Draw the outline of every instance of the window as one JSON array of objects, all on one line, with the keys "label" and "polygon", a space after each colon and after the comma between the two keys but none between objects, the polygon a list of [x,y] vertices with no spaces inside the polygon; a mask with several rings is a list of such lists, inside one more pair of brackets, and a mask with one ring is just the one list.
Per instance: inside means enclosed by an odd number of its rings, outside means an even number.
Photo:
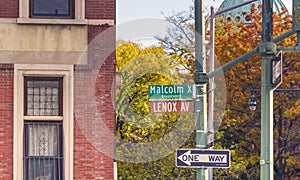
[{"label": "window", "polygon": [[68,21],[68,24],[70,20],[83,21],[85,20],[85,0],[19,0],[19,17],[17,21],[19,23],[31,23],[33,22],[40,23],[42,22],[38,19],[43,20],[44,24],[45,19],[49,19],[46,23],[50,23],[53,21],[57,23],[56,18],[60,21]]},{"label": "window", "polygon": [[24,107],[25,107],[24,111],[24,115],[31,116],[62,116],[62,78],[38,78],[28,77],[26,78],[25,79],[25,93],[24,91],[25,96]]},{"label": "window", "polygon": [[14,129],[13,142],[14,146],[13,151],[13,180],[46,179],[52,180],[73,179],[73,146],[74,142],[73,138],[73,110],[74,106],[73,101],[73,75],[74,65],[34,64],[14,64]]},{"label": "window", "polygon": [[72,0],[31,0],[30,3],[30,7],[31,17],[35,18],[74,18],[74,1]]},{"label": "window", "polygon": [[33,179],[44,179],[63,180],[63,152],[62,123],[60,122],[31,122],[25,121],[25,137],[24,168],[24,180]]},{"label": "window", "polygon": [[[28,117],[24,124],[24,164],[24,179],[56,179],[58,180],[63,179],[63,150],[62,125],[61,121],[54,122],[42,121],[30,121],[31,116],[37,116],[41,117],[46,116],[62,116],[61,107],[62,109],[62,78],[36,77],[25,77],[24,90],[24,115]],[[62,118],[57,118],[58,120]]]}]

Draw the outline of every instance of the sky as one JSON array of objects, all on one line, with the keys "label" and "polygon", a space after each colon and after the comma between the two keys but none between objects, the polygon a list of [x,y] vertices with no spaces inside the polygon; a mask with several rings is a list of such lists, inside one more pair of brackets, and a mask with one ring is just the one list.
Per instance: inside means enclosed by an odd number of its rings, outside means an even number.
[{"label": "sky", "polygon": [[[117,24],[126,23],[124,22],[145,18],[163,18],[165,17],[162,15],[162,11],[164,13],[168,13],[172,11],[176,11],[187,10],[193,4],[192,0],[117,0]],[[220,5],[223,0],[205,0],[204,5],[205,3],[205,7],[210,7],[211,5],[218,6]]]},{"label": "sky", "polygon": [[[138,41],[140,38],[144,41],[151,40],[153,36],[162,36],[166,31],[169,24],[165,21],[163,13],[167,15],[173,11],[178,12],[184,10],[188,10],[190,6],[194,3],[192,0],[117,0],[117,39],[129,40]],[[204,6],[208,13],[211,5],[217,8],[224,0],[204,0]],[[292,0],[281,0],[287,7],[291,14],[292,4]]]}]

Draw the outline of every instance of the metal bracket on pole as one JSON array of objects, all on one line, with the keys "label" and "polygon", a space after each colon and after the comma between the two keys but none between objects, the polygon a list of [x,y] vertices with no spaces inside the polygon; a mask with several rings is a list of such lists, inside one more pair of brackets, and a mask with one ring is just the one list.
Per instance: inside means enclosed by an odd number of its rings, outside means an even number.
[{"label": "metal bracket on pole", "polygon": [[214,146],[214,132],[210,131],[208,131],[207,134],[207,143],[206,148],[210,148]]},{"label": "metal bracket on pole", "polygon": [[273,55],[275,56],[277,52],[276,48],[276,44],[272,42],[264,42],[260,44],[259,47],[259,53],[262,55]]},{"label": "metal bracket on pole", "polygon": [[205,84],[209,82],[209,79],[206,73],[200,72],[196,72],[195,75],[195,84]]},{"label": "metal bracket on pole", "polygon": [[289,46],[283,47],[281,46],[277,47],[277,51],[290,52],[300,52],[300,46],[296,45],[298,46]]}]

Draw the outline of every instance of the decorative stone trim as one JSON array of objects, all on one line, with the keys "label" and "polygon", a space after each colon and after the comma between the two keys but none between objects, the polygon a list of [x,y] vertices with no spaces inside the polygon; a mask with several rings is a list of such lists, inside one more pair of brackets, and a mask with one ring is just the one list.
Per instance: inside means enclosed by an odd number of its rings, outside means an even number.
[{"label": "decorative stone trim", "polygon": [[[73,114],[74,100],[73,68],[74,69],[73,65],[62,65],[40,64],[15,64],[14,67],[14,119],[13,142],[13,180],[18,180],[23,179],[24,169],[23,165],[24,131],[24,121],[29,119],[33,117],[28,116],[24,116],[24,76],[32,76],[63,77],[63,116],[56,117],[38,116],[39,120],[51,121],[52,120],[58,120],[63,122],[64,142],[64,179],[73,179],[73,150],[74,144],[73,139],[74,119]],[[32,120],[37,120],[35,116]]]},{"label": "decorative stone trim", "polygon": [[115,25],[115,21],[111,19],[83,19],[79,20],[75,19],[40,19],[22,18],[0,18],[0,24],[47,24],[66,25],[106,25],[113,26]]}]

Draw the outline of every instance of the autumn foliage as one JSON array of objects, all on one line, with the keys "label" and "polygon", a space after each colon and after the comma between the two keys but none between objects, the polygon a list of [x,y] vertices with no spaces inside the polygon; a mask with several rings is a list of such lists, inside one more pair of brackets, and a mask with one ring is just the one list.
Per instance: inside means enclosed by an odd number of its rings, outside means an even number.
[{"label": "autumn foliage", "polygon": [[[127,157],[135,156],[135,153],[145,154],[151,152],[145,151],[134,152],[128,150],[129,145],[125,141],[134,143],[138,142],[145,143],[158,140],[170,133],[179,121],[181,115],[178,114],[155,116],[149,114],[147,94],[147,85],[155,83],[159,84],[170,83],[182,83],[190,80],[194,73],[194,38],[193,9],[189,12],[174,13],[166,19],[175,26],[169,32],[167,36],[159,39],[164,49],[160,47],[153,47],[144,49],[133,43],[121,42],[117,47],[117,70],[124,72],[125,83],[117,92],[117,137],[121,139],[117,141],[117,155],[122,156],[125,151]],[[220,122],[215,130],[215,149],[231,149],[231,167],[227,169],[214,169],[214,179],[259,179],[260,163],[260,119],[261,57],[257,54],[245,61],[236,65],[223,73],[225,78],[226,88],[216,89],[215,105],[226,103],[225,108],[221,107],[215,117],[215,122]],[[274,179],[286,179],[299,177],[300,165],[300,72],[300,54],[295,52],[283,52],[283,82],[274,93]],[[261,6],[252,5],[250,14],[245,13],[241,14],[252,18],[246,22],[228,21],[222,16],[216,18],[215,31],[215,50],[216,68],[225,64],[257,47],[261,42]],[[164,179],[181,178],[186,179],[195,177],[195,170],[189,169],[183,170],[175,166],[174,153],[159,159],[154,159],[150,162],[139,164],[119,162],[120,173],[123,179],[150,178]],[[292,18],[285,9],[279,14],[273,13],[273,34],[274,38],[292,29]],[[297,42],[296,34],[277,43],[277,46],[295,46]],[[258,106],[256,111],[250,111],[248,105],[251,92],[255,96]],[[195,144],[193,131],[181,147],[188,147],[192,148]],[[194,127],[189,127],[194,121],[189,121],[181,124],[183,132]],[[158,73],[141,73],[149,67],[155,67]],[[167,149],[171,151],[176,146],[172,146],[172,138],[164,142],[169,145]],[[181,74],[178,70],[178,66],[184,67],[188,74]],[[209,27],[205,38],[209,41]],[[137,78],[130,78],[140,74]],[[187,115],[187,119],[194,118]],[[140,70],[141,65],[145,68]],[[132,58],[134,63],[130,64]],[[220,87],[217,83],[216,88]]]},{"label": "autumn foliage", "polygon": [[[226,80],[227,94],[227,104],[222,123],[219,129],[217,143],[220,147],[232,150],[232,167],[227,170],[223,170],[215,171],[216,176],[227,178],[259,178],[260,142],[260,101],[261,57],[256,55],[224,72]],[[300,88],[299,79],[300,72],[299,65],[300,65],[299,54],[283,52],[283,82],[274,93],[274,148],[275,152],[274,156],[274,170],[276,179],[281,179],[294,177],[298,176],[300,166],[299,159],[299,142],[300,114],[296,109],[299,109]],[[224,64],[255,48],[261,41],[261,34],[262,30],[261,23],[261,6],[256,7],[253,5],[251,11],[251,22],[245,23],[230,22],[222,21],[222,16],[216,26],[215,47],[215,54],[220,63]],[[273,36],[274,38],[292,29],[292,17],[288,14],[286,9],[282,9],[280,14],[273,13]],[[248,106],[251,89],[256,98],[258,105],[256,112],[249,112]],[[294,35],[277,43],[277,46],[296,46],[296,36]]]}]

